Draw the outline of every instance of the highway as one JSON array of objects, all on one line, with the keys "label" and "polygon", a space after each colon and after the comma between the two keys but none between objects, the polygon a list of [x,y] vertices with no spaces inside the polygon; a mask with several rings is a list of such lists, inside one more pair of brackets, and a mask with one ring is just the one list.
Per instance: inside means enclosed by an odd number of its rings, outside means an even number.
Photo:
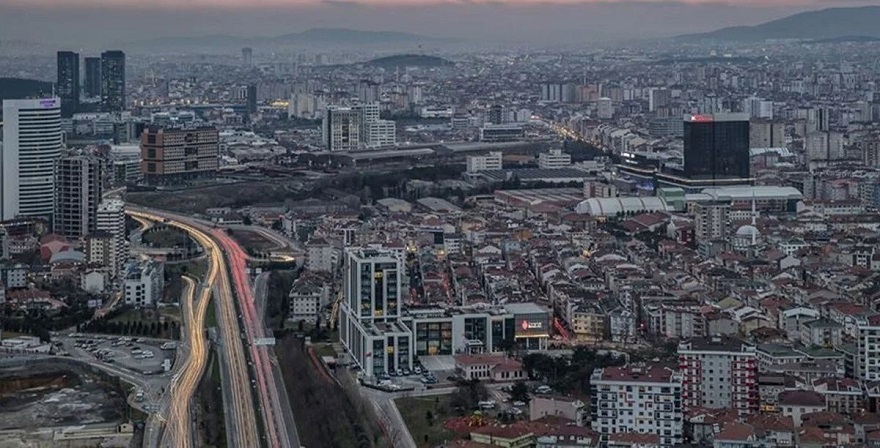
[{"label": "highway", "polygon": [[[242,447],[256,446],[260,439],[257,428],[256,409],[249,376],[247,359],[243,345],[236,311],[234,290],[229,270],[223,252],[215,239],[216,232],[188,218],[164,212],[148,210],[136,207],[130,207],[126,212],[130,215],[151,221],[160,221],[189,233],[208,253],[211,270],[217,274],[212,277],[213,282],[206,282],[195,313],[204,317],[204,312],[210,299],[204,299],[213,288],[221,345],[221,367],[224,371],[224,388],[227,392],[225,401],[227,439],[229,446]],[[184,378],[183,372],[180,377],[180,384],[187,385],[189,380]],[[195,343],[190,349],[195,353]],[[197,331],[202,331],[203,325]]]},{"label": "highway", "polygon": [[262,412],[263,426],[269,447],[292,447],[281,397],[286,392],[282,386],[280,391],[271,360],[268,347],[253,343],[267,337],[261,316],[257,313],[254,296],[247,270],[248,256],[235,240],[231,238],[225,230],[214,228],[212,235],[225,252],[234,281],[235,293],[240,303],[245,332],[251,342],[250,349],[253,362],[256,385]]}]

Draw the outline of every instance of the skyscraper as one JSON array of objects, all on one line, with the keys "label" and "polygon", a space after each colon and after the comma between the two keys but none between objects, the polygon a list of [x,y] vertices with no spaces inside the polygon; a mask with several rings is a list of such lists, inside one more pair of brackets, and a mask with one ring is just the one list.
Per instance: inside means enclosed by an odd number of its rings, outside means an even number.
[{"label": "skyscraper", "polygon": [[41,217],[51,221],[54,211],[55,163],[61,154],[62,142],[60,98],[9,100],[3,100],[3,140],[0,152],[0,219],[6,220],[21,216]]},{"label": "skyscraper", "polygon": [[412,365],[413,344],[412,333],[400,320],[402,308],[404,278],[403,253],[390,248],[348,248],[345,253],[344,296],[340,316],[340,339],[360,366],[367,377],[374,377],[389,372],[410,369]]},{"label": "skyscraper", "polygon": [[716,114],[714,115],[687,115],[684,120],[684,175],[689,179],[715,180],[720,179],[748,179],[750,174],[749,147],[750,132],[748,114]]},{"label": "skyscraper", "polygon": [[85,75],[84,92],[87,97],[99,97],[101,94],[101,86],[102,82],[101,75],[101,58],[95,57],[85,57]]},{"label": "skyscraper", "polygon": [[102,85],[101,89],[102,109],[106,112],[119,112],[125,110],[126,106],[126,58],[124,52],[117,50],[103,52],[101,56],[101,75]]},{"label": "skyscraper", "polygon": [[244,47],[241,51],[242,51],[242,65],[247,68],[253,67],[253,49],[248,47]]},{"label": "skyscraper", "polygon": [[247,86],[246,94],[247,106],[247,111],[248,115],[257,113],[258,89],[256,84],[252,84]]},{"label": "skyscraper", "polygon": [[57,71],[56,92],[61,101],[61,111],[62,117],[70,117],[78,110],[80,99],[80,61],[78,53],[69,51],[59,51],[57,54]]},{"label": "skyscraper", "polygon": [[103,166],[100,160],[94,157],[79,155],[60,158],[57,163],[56,177],[54,231],[69,238],[80,238],[95,232],[97,228],[97,216],[98,206],[102,199],[103,188]]},{"label": "skyscraper", "polygon": [[504,110],[503,106],[499,105],[493,105],[488,108],[487,114],[487,121],[491,124],[499,125],[504,123]]}]

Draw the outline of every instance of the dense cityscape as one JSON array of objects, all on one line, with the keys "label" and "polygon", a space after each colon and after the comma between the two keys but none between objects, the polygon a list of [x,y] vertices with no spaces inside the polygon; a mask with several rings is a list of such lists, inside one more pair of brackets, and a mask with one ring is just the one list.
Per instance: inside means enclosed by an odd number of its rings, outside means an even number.
[{"label": "dense cityscape", "polygon": [[[859,29],[863,19],[840,22],[841,8],[807,13],[760,25],[667,39],[559,48],[482,47],[405,33],[318,29],[280,39],[171,38],[98,49],[48,48],[19,42],[0,42],[0,447],[456,447],[461,448],[878,447],[880,439],[880,26]],[[806,38],[783,33],[797,19],[852,31]],[[854,11],[880,24],[880,6]]]}]

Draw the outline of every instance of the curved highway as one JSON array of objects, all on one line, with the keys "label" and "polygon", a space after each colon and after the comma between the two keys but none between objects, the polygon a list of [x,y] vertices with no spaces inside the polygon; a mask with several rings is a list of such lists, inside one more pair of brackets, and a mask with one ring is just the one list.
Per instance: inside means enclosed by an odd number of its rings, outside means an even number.
[{"label": "curved highway", "polygon": [[[229,392],[229,401],[224,403],[227,417],[227,437],[229,446],[240,447],[249,447],[258,446],[260,438],[258,433],[254,397],[251,390],[246,355],[242,344],[235,306],[232,282],[221,248],[211,236],[212,231],[188,218],[168,213],[151,211],[133,207],[125,212],[135,217],[151,221],[161,221],[168,225],[176,227],[190,234],[209,254],[211,270],[209,275],[212,282],[207,282],[193,317],[200,315],[203,320],[212,285],[215,292],[218,325],[221,338],[222,363],[227,372],[228,384],[223,385]],[[187,424],[190,420],[184,410],[188,405],[179,402],[191,400],[176,399],[170,410],[184,417],[174,421],[174,425],[183,425],[183,428],[170,428],[172,433],[191,431]],[[185,446],[192,438],[174,436],[173,446]],[[179,378],[180,387],[188,387],[193,377],[185,377],[183,371]],[[200,325],[192,325],[191,331],[201,332],[204,324]],[[194,344],[192,350],[195,355],[197,349]],[[196,385],[200,370],[195,377]],[[207,351],[203,345],[201,351]]]}]

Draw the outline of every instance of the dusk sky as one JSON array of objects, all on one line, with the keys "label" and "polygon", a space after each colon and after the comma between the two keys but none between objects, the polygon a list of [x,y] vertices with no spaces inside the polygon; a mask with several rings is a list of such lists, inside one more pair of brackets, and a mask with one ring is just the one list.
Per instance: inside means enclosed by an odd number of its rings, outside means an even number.
[{"label": "dusk sky", "polygon": [[73,46],[111,46],[160,37],[224,34],[240,36],[273,36],[320,27],[330,27],[380,31],[405,31],[440,37],[454,37],[500,41],[564,42],[659,37],[717,29],[724,26],[756,24],[803,11],[835,6],[879,5],[880,0],[699,0],[681,1],[659,0],[550,0],[247,0],[154,0],[143,2],[128,0],[0,0],[0,39],[29,41],[49,44],[66,43]]}]

